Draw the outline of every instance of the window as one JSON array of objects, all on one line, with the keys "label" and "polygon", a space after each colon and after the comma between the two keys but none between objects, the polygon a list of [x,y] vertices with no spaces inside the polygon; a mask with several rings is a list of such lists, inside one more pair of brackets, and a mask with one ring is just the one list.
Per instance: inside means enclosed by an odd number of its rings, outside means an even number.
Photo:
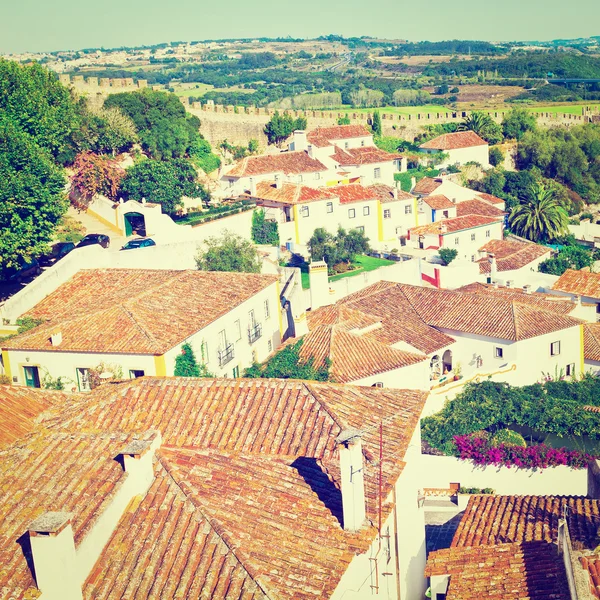
[{"label": "window", "polygon": [[384,387],[383,382],[377,382],[371,385],[373,386],[370,387],[382,388]]},{"label": "window", "polygon": [[379,168],[375,168],[374,171],[374,179],[378,179],[381,178],[381,169]]},{"label": "window", "polygon": [[412,207],[409,203],[408,205],[405,205],[405,214],[412,214]]},{"label": "window", "polygon": [[351,218],[355,218],[355,209],[349,209],[348,212],[348,217]]},{"label": "window", "polygon": [[270,301],[266,300],[264,302],[264,309],[265,319],[269,319],[270,317],[270,313],[269,302]]},{"label": "window", "polygon": [[309,210],[308,206],[302,206],[301,208],[301,212],[302,216],[306,218],[307,217],[309,216]]},{"label": "window", "polygon": [[268,349],[268,352],[272,352],[272,341],[270,340],[269,339],[267,345]]},{"label": "window", "polygon": [[471,241],[475,241],[476,237],[475,233],[472,233],[471,236]]},{"label": "window", "polygon": [[389,209],[384,209],[383,214],[384,219],[387,219],[391,218],[391,210]]},{"label": "window", "polygon": [[575,363],[571,363],[566,365],[566,376],[571,377],[575,375]]},{"label": "window", "polygon": [[490,230],[486,230],[486,238],[492,237],[491,236],[491,232]]},{"label": "window", "polygon": [[91,389],[89,373],[89,368],[76,368],[79,391],[90,391]]},{"label": "window", "polygon": [[228,184],[230,188],[234,186],[234,184],[235,180],[233,179],[229,179]]},{"label": "window", "polygon": [[475,262],[475,255],[471,255],[471,261],[474,262]]},{"label": "window", "polygon": [[239,319],[234,322],[234,328],[235,340],[237,341],[241,340],[242,335],[241,332],[241,324]]},{"label": "window", "polygon": [[24,368],[25,382],[27,387],[37,388],[41,388],[40,381],[39,372],[39,368],[35,366],[26,366]]},{"label": "window", "polygon": [[363,209],[363,214],[364,216],[368,216],[370,214],[370,210],[369,206],[364,206]]},{"label": "window", "polygon": [[327,202],[326,205],[326,212],[328,213],[332,213],[333,211],[333,202]]},{"label": "window", "polygon": [[314,179],[316,180],[320,180],[321,176],[321,173],[320,172],[316,172],[314,175]]},{"label": "window", "polygon": [[454,241],[455,245],[458,245],[459,243],[459,237],[455,237]]},{"label": "window", "polygon": [[227,339],[226,332],[225,330],[221,330],[218,335],[220,349],[223,350],[227,347]]},{"label": "window", "polygon": [[359,232],[364,233],[364,226],[360,226],[356,228]]},{"label": "window", "polygon": [[557,341],[550,344],[550,352],[551,356],[555,356],[560,354],[560,341]]},{"label": "window", "polygon": [[130,379],[135,379],[141,377],[143,377],[145,374],[144,370],[140,370],[132,369],[134,370],[129,370],[129,373]]},{"label": "window", "polygon": [[361,140],[361,147],[364,147],[365,143],[365,141],[363,140]]},{"label": "window", "polygon": [[239,378],[240,374],[239,366],[237,366],[233,368],[233,378]]},{"label": "window", "polygon": [[344,149],[348,149],[349,147],[349,142],[345,142],[344,145]]},{"label": "window", "polygon": [[495,347],[494,354],[495,358],[503,358],[503,348],[501,347]]},{"label": "window", "polygon": [[449,211],[445,210],[443,212],[443,216],[444,218],[448,218],[449,216]]}]

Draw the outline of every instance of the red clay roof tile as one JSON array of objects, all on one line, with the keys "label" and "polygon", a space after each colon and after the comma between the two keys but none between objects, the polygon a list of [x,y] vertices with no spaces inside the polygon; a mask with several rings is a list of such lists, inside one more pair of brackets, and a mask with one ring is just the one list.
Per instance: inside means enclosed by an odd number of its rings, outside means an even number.
[{"label": "red clay roof tile", "polygon": [[238,162],[233,168],[224,174],[225,177],[247,177],[255,175],[261,175],[282,172],[287,175],[294,174],[321,172],[327,171],[327,167],[316,159],[310,157],[306,151],[297,151],[295,152],[283,152],[278,154],[247,157]]},{"label": "red clay roof tile", "polygon": [[458,149],[487,145],[489,144],[473,131],[464,131],[452,133],[444,134],[426,142],[420,145],[420,148],[427,149],[432,149],[444,151]]},{"label": "red clay roof tile", "polygon": [[554,284],[552,288],[554,290],[561,291],[573,294],[595,298],[600,298],[600,273],[593,273],[588,271],[567,269]]},{"label": "red clay roof tile", "polygon": [[502,218],[507,214],[495,206],[479,199],[471,199],[473,200],[462,201],[456,204],[457,212],[457,216],[476,215],[480,215],[492,217]]},{"label": "red clay roof tile", "polygon": [[441,220],[421,226],[410,228],[411,235],[442,234],[453,233],[470,229],[499,223],[496,218],[478,215],[469,215]]}]

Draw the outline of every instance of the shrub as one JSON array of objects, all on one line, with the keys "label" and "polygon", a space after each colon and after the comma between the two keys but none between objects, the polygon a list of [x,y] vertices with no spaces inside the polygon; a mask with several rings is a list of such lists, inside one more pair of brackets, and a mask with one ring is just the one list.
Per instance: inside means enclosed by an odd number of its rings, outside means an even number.
[{"label": "shrub", "polygon": [[438,252],[439,255],[444,264],[445,265],[449,265],[456,257],[458,253],[456,249],[450,248],[440,248]]},{"label": "shrub", "polygon": [[500,165],[504,162],[504,154],[500,148],[496,146],[492,146],[489,151],[489,159],[490,163],[493,167]]},{"label": "shrub", "polygon": [[8,376],[3,374],[4,375],[0,375],[0,385],[10,385],[11,381],[9,377]]},{"label": "shrub", "polygon": [[587,220],[593,221],[594,218],[592,213],[588,212],[584,212],[579,215],[579,219],[582,220],[589,219]]},{"label": "shrub", "polygon": [[508,429],[501,429],[494,434],[491,439],[492,446],[496,447],[502,445],[507,446],[513,446],[526,447],[526,442],[522,435],[512,430]]}]

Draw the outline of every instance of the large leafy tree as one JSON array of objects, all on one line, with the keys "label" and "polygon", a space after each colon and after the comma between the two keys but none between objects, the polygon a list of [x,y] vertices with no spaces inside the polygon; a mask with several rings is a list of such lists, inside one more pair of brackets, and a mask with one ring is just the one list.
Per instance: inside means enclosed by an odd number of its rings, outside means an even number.
[{"label": "large leafy tree", "polygon": [[536,117],[525,109],[515,108],[508,112],[503,119],[502,126],[503,133],[505,138],[520,140],[527,131],[535,131],[537,128],[537,122]]},{"label": "large leafy tree", "polygon": [[577,245],[575,246],[566,246],[560,249],[557,255],[543,261],[537,269],[541,272],[560,276],[568,269],[580,270],[584,268],[592,268],[594,261],[592,253],[587,249]]},{"label": "large leafy tree", "polygon": [[275,246],[279,245],[279,241],[280,241],[277,221],[270,219],[266,219],[264,209],[256,209],[252,216],[251,236],[253,241],[258,244],[265,244]]},{"label": "large leafy tree", "polygon": [[545,187],[539,183],[534,183],[527,190],[526,197],[522,199],[520,204],[512,209],[509,219],[510,228],[517,234],[535,242],[544,242],[554,240],[568,233],[568,214],[558,201],[554,190]]},{"label": "large leafy tree", "polygon": [[226,230],[222,236],[208,238],[205,242],[205,249],[200,252],[196,258],[196,263],[199,270],[210,271],[260,273],[262,264],[256,248],[247,240]]},{"label": "large leafy tree", "polygon": [[11,61],[0,59],[0,113],[8,117],[15,127],[29,134],[40,147],[48,151],[57,162],[64,164],[72,162],[77,152],[73,139],[80,126],[80,115],[68,89],[59,83],[55,74],[37,64],[24,65]]},{"label": "large leafy tree", "polygon": [[125,174],[124,170],[112,159],[89,152],[85,152],[78,155],[73,166],[75,172],[71,180],[75,199],[86,204],[97,194],[102,194],[113,200],[117,198],[120,184]]},{"label": "large leafy tree", "polygon": [[82,148],[100,154],[115,154],[129,150],[138,139],[136,127],[132,120],[117,107],[106,108],[82,101],[78,104],[82,115],[82,127],[77,137],[78,145]]},{"label": "large leafy tree", "polygon": [[347,231],[340,227],[334,236],[324,228],[316,228],[308,243],[309,252],[313,261],[324,260],[327,264],[330,272],[333,271],[334,266],[344,263],[349,263],[355,260],[356,256],[364,253],[369,250],[369,240],[362,231],[355,229]]},{"label": "large leafy tree", "polygon": [[47,249],[47,244],[52,238],[56,225],[66,210],[68,205],[64,191],[65,181],[61,169],[54,164],[49,153],[40,148],[33,140],[31,136],[21,130],[8,118],[0,112],[0,270],[17,266],[20,259],[38,256]]},{"label": "large leafy tree", "polygon": [[137,129],[144,150],[152,157],[158,159],[178,158],[187,156],[191,148],[196,144],[199,137],[199,131],[200,122],[197,117],[186,114],[185,108],[174,94],[147,89],[137,92],[109,95],[104,104],[105,109],[116,107],[123,113],[132,119]]},{"label": "large leafy tree", "polygon": [[307,122],[305,118],[299,117],[295,119],[290,115],[286,113],[281,115],[277,110],[265,127],[264,130],[270,144],[275,144],[279,145],[284,141],[296,130],[301,130],[306,128]]},{"label": "large leafy tree", "polygon": [[465,118],[462,123],[459,124],[458,129],[460,131],[465,131],[469,130],[473,131],[490,144],[496,144],[502,141],[503,137],[502,132],[502,128],[487,114],[482,112],[474,111]]},{"label": "large leafy tree", "polygon": [[171,215],[175,214],[183,205],[183,196],[201,199],[203,203],[210,201],[210,195],[197,180],[197,174],[192,164],[187,159],[179,159],[164,161],[149,159],[141,162],[128,169],[122,182],[120,192],[125,198],[140,201],[145,198],[149,201],[160,203],[165,213]]}]

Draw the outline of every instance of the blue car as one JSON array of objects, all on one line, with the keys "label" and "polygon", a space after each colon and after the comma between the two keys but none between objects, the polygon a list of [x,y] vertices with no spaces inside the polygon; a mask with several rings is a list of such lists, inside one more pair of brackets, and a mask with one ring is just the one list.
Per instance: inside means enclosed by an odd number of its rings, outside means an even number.
[{"label": "blue car", "polygon": [[150,238],[137,238],[129,241],[120,249],[123,250],[127,250],[154,246],[157,244]]}]

